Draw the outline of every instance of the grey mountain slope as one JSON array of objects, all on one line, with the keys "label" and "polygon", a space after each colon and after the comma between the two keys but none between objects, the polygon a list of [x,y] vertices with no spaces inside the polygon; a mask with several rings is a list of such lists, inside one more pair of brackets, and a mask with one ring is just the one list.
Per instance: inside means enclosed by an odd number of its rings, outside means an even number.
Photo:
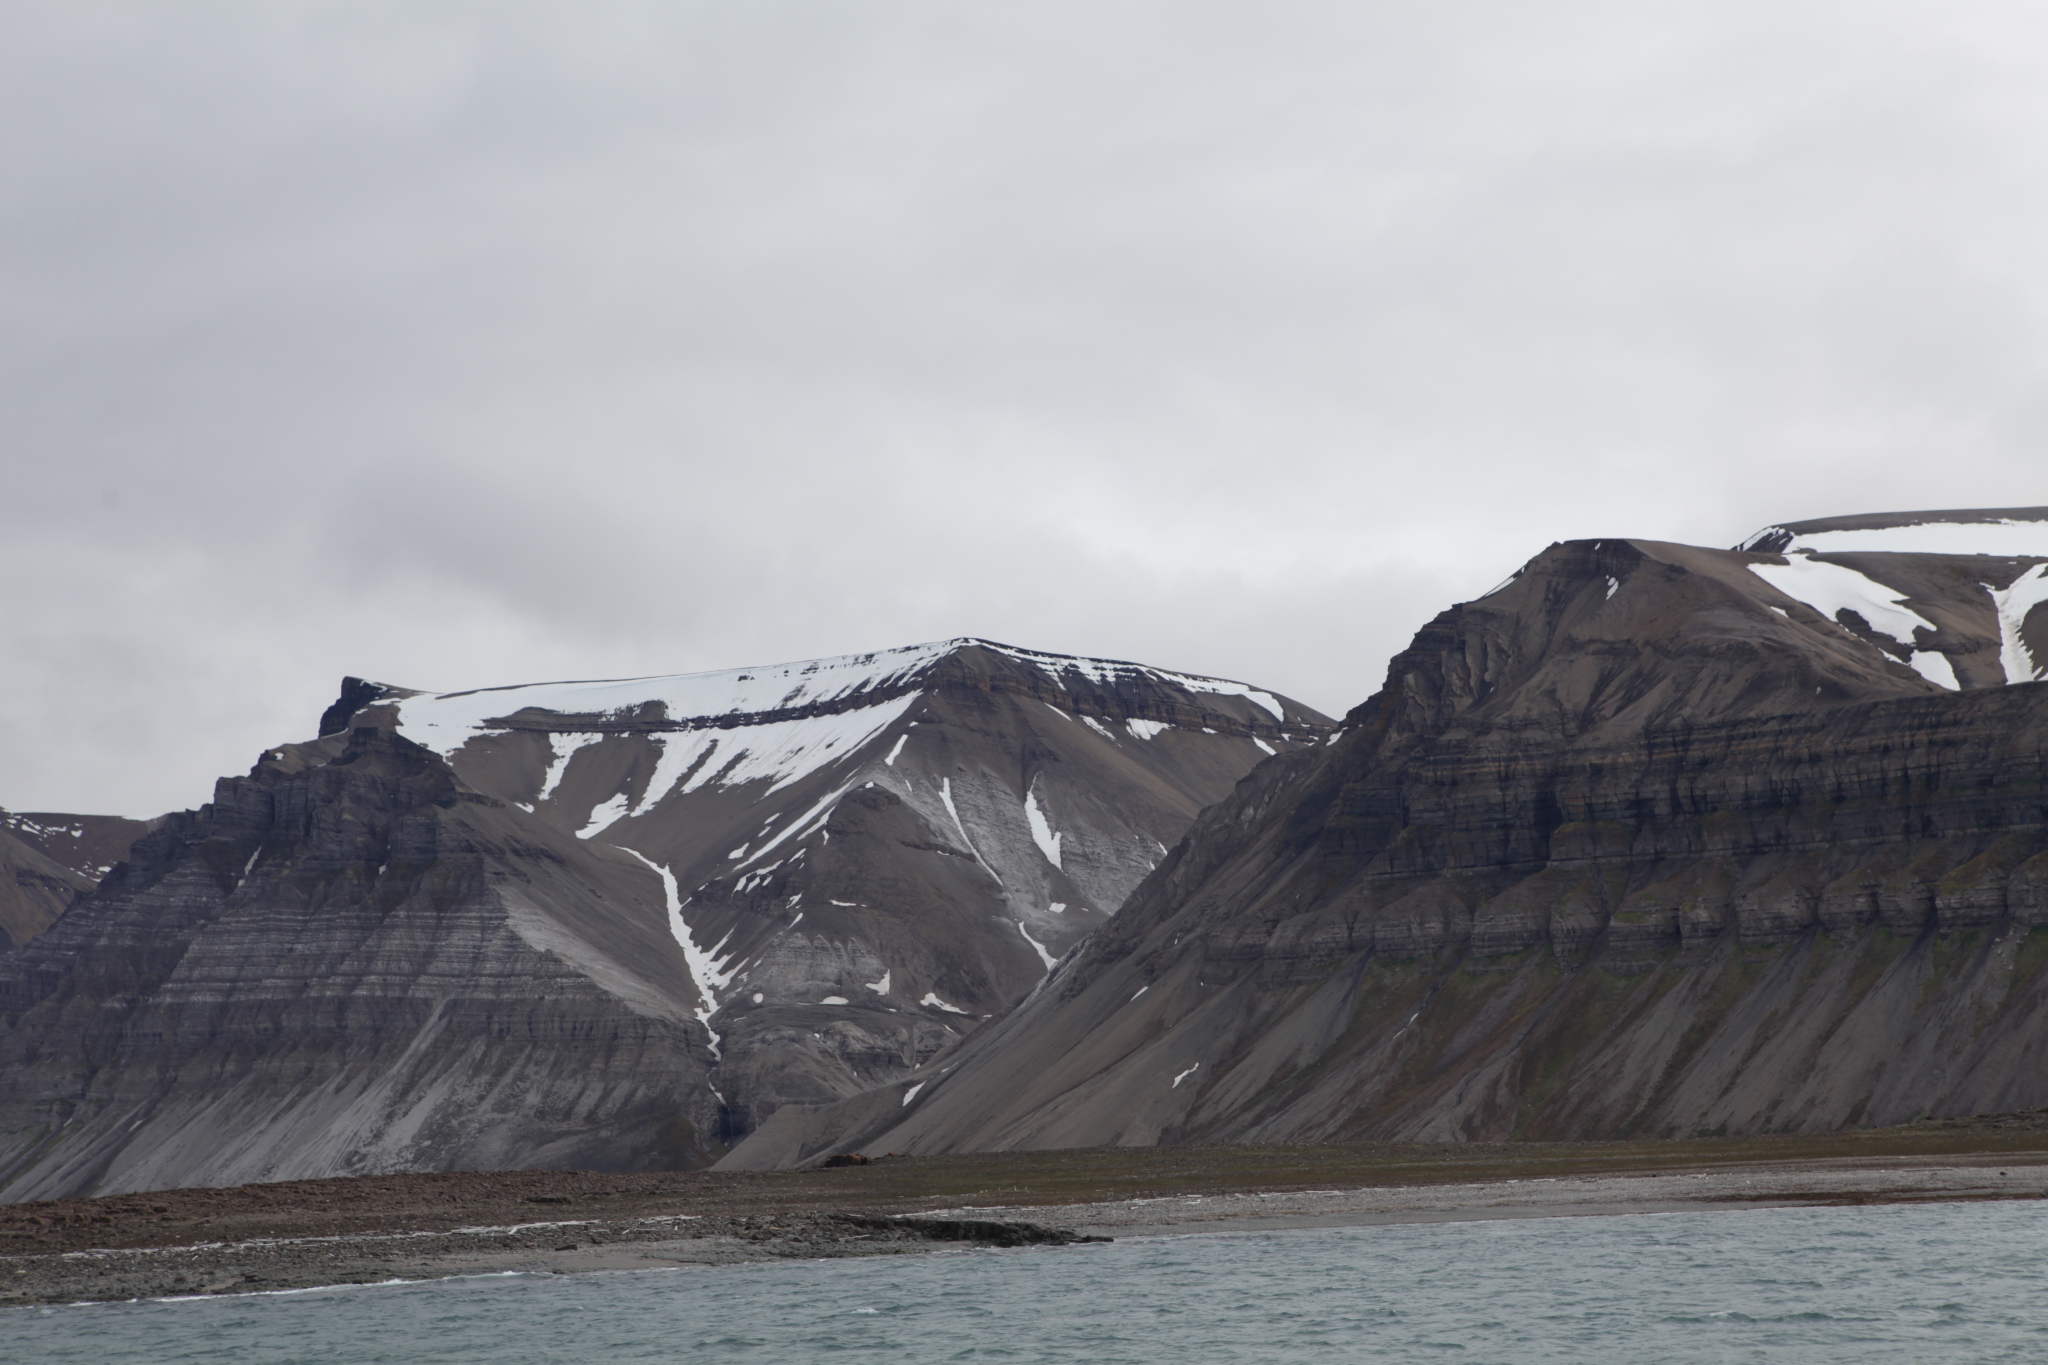
[{"label": "grey mountain slope", "polygon": [[1859,553],[1876,617],[1902,601],[1933,625],[1901,640],[1854,613],[1833,617],[1775,587],[1789,558],[1633,541],[1554,545],[1496,593],[1444,613],[1392,662],[1384,688],[1350,715],[1337,745],[1269,760],[1203,816],[1124,907],[1018,1008],[917,1074],[841,1107],[785,1111],[725,1159],[726,1167],[778,1166],[853,1147],[921,1152],[1164,1142],[1549,1137],[1796,1130],[2048,1103],[2048,685],[1969,686],[1993,671],[1954,666],[1957,692],[1907,665],[1921,652],[2001,657],[2036,672],[2026,641],[2048,623],[2048,606],[2000,614],[2048,556]]},{"label": "grey mountain slope", "polygon": [[389,724],[439,745],[465,780],[588,840],[628,848],[673,876],[678,915],[695,945],[721,1059],[710,1080],[724,1100],[719,1137],[736,1141],[784,1103],[840,1099],[911,1070],[1029,990],[1057,955],[1104,922],[1197,814],[1269,753],[1321,742],[1332,722],[1288,699],[1218,681],[965,639],[859,657],[679,679],[507,689],[462,698],[369,700],[355,722]]},{"label": "grey mountain slope", "polygon": [[[336,733],[268,751],[247,778],[223,779],[207,808],[166,818],[103,883],[23,948],[0,957],[0,1199],[391,1170],[569,1166],[622,1169],[700,1166],[788,1097],[829,1101],[908,1072],[1043,978],[1046,957],[1103,921],[1199,809],[1269,751],[1318,743],[1331,727],[1313,712],[1243,686],[967,641],[875,656],[707,676],[438,697],[357,683],[325,720]],[[760,684],[778,705],[687,710],[683,699],[750,695]],[[625,688],[593,707],[587,686]]]},{"label": "grey mountain slope", "polygon": [[95,884],[125,857],[135,841],[162,823],[162,818],[140,820],[117,816],[40,812],[16,812],[0,810],[0,833],[8,834]]},{"label": "grey mountain slope", "polygon": [[0,830],[0,955],[25,943],[49,927],[76,898],[92,889],[95,881],[47,856],[40,850],[6,832]]},{"label": "grey mountain slope", "polygon": [[53,923],[76,898],[91,890],[136,840],[156,823],[109,816],[0,811],[0,954],[19,946]]},{"label": "grey mountain slope", "polygon": [[687,965],[665,927],[657,879],[614,852],[581,845],[462,785],[432,753],[369,729],[268,758],[246,779],[223,779],[210,806],[171,817],[79,907],[0,965],[0,1199],[385,1170],[548,1166],[657,1167],[703,1160],[697,1133],[716,1121],[703,1078],[710,1060]]}]

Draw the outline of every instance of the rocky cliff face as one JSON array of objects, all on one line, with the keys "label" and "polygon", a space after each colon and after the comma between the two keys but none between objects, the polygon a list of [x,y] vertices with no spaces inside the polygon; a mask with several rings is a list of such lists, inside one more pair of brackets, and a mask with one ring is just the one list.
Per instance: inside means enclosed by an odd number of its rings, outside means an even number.
[{"label": "rocky cliff face", "polygon": [[277,747],[200,811],[170,817],[55,925],[0,961],[0,1199],[400,1169],[699,1166],[786,1100],[832,1101],[905,1074],[1039,982],[1052,959],[1109,915],[1195,815],[1267,754],[1316,744],[1333,728],[1313,711],[1242,685],[967,641],[879,655],[636,683],[555,685],[438,697],[354,680],[314,743]]},{"label": "rocky cliff face", "polygon": [[78,898],[90,890],[154,823],[120,817],[0,811],[0,954],[19,946],[49,926]]},{"label": "rocky cliff face", "polygon": [[2048,636],[2048,510],[2028,509],[1780,526],[1735,552],[1622,540],[1554,545],[1494,593],[1445,613],[1421,632],[1331,747],[1273,758],[1203,817],[1124,908],[1019,1008],[921,1073],[836,1110],[784,1114],[727,1159],[733,1165],[779,1165],[837,1147],[924,1151],[1182,1141],[1499,1138],[1804,1130],[2048,1104],[2048,687],[2037,682]]},{"label": "rocky cliff face", "polygon": [[835,1101],[911,1071],[1028,991],[1062,953],[1107,919],[1198,814],[1268,754],[1320,743],[1335,727],[1316,712],[1246,685],[962,639],[876,654],[676,678],[528,687],[447,696],[359,691],[353,722],[387,724],[443,753],[465,781],[588,843],[623,847],[660,877],[687,948],[719,1059],[710,1080],[723,1101],[718,1136],[735,1141],[783,1104]]},{"label": "rocky cliff face", "polygon": [[626,856],[563,837],[460,782],[435,754],[371,727],[273,753],[246,778],[222,780],[210,806],[168,818],[84,901],[0,966],[0,1200],[379,1170],[533,1166],[645,1167],[700,1162],[717,1107],[703,1082],[712,1060],[687,962],[668,931],[658,885]]}]

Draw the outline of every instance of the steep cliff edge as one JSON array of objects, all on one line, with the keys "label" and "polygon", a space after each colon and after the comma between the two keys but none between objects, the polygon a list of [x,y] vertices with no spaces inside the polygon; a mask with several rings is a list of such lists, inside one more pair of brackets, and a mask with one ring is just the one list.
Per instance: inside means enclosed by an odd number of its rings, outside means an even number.
[{"label": "steep cliff edge", "polygon": [[839,1109],[784,1114],[727,1158],[729,1166],[788,1164],[834,1148],[933,1151],[1192,1141],[1497,1138],[1811,1130],[2048,1104],[2048,687],[2034,681],[2048,636],[2048,511],[1909,516],[1845,531],[1998,532],[1988,552],[1874,540],[1814,545],[1835,523],[1788,527],[1769,549],[1718,551],[1634,540],[1555,545],[1492,594],[1448,611],[1422,630],[1331,747],[1271,759],[1200,820],[1124,908],[1022,1005],[924,1071]]}]

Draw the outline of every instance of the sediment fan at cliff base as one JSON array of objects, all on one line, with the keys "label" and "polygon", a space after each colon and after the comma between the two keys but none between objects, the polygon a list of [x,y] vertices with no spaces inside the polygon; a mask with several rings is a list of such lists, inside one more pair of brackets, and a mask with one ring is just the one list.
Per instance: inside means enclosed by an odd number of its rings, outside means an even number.
[{"label": "sediment fan at cliff base", "polygon": [[827,1109],[785,1109],[725,1159],[728,1166],[775,1166],[850,1148],[919,1152],[1154,1143],[1575,1137],[1807,1131],[2048,1105],[2048,603],[2048,507],[1850,517],[1769,527],[1731,551],[1619,538],[1552,545],[1492,592],[1424,626],[1332,743],[1269,759],[1202,817],[1124,906],[1016,1009],[913,1075]]},{"label": "sediment fan at cliff base", "polygon": [[785,1103],[835,1101],[909,1073],[1027,992],[1069,948],[1105,921],[1196,815],[1263,759],[1324,742],[1330,720],[1258,687],[1127,664],[956,640],[865,655],[677,677],[514,687],[435,695],[350,678],[314,740],[269,749],[246,777],[222,779],[209,806],[165,818],[94,886],[24,845],[18,857],[50,886],[21,916],[26,944],[0,956],[0,1200],[381,1171],[559,1167],[619,1170],[703,1166]]}]

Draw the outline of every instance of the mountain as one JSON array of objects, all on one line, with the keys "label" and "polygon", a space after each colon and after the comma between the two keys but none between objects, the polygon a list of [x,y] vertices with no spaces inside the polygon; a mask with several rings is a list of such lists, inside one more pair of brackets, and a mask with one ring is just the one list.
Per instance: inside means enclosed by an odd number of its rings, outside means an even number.
[{"label": "mountain", "polygon": [[1437,1140],[1806,1131],[2048,1104],[2048,685],[2048,508],[1844,518],[1771,527],[1732,551],[1623,539],[1554,544],[1490,594],[1439,615],[1391,663],[1381,690],[1349,714],[1336,743],[1269,759],[1201,818],[1119,912],[1013,1011],[922,1071],[839,1106],[784,1111],[725,1159],[727,1167],[777,1166],[852,1147],[913,1152],[1205,1141]]},{"label": "mountain", "polygon": [[91,890],[152,823],[119,817],[42,813],[17,813],[0,810],[0,954],[26,942],[54,922],[75,899]]},{"label": "mountain", "polygon": [[1265,757],[1322,744],[1332,722],[1280,696],[1221,680],[962,640],[874,654],[682,677],[515,687],[436,695],[350,678],[312,741],[275,747],[200,810],[170,816],[52,927],[0,959],[0,1199],[379,1171],[529,1167],[664,1168],[704,1164],[784,1103],[838,1100],[910,1071],[1029,990],[1063,951],[1104,922],[1196,815]]}]

